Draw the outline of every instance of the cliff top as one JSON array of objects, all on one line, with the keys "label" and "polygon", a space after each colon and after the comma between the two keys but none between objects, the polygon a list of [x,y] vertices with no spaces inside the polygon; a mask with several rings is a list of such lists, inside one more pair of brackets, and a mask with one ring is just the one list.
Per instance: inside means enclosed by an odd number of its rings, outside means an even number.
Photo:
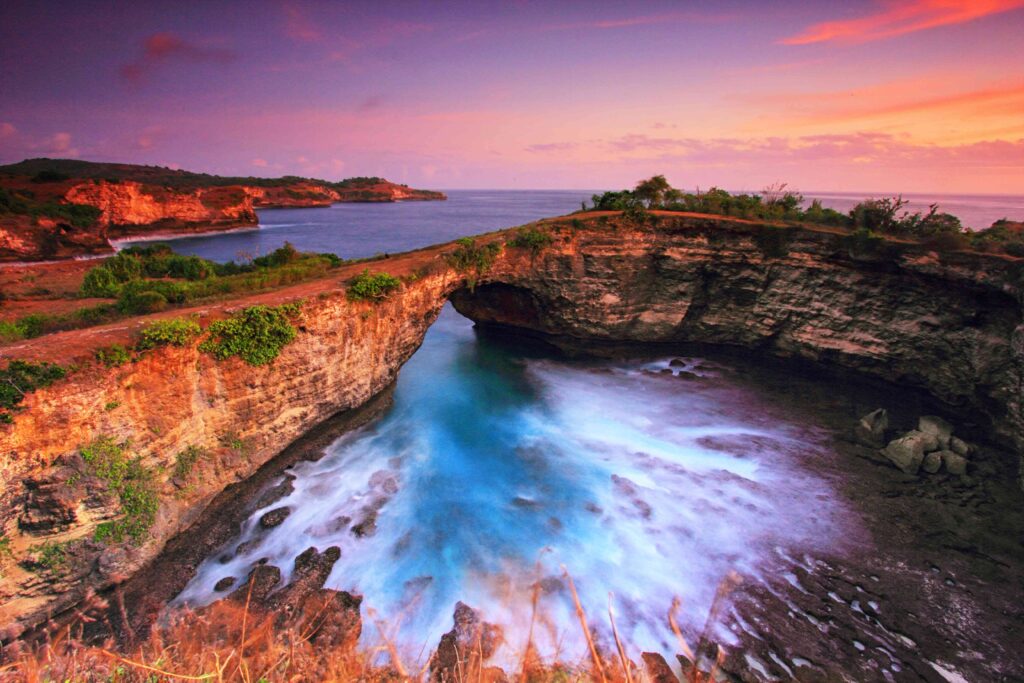
[{"label": "cliff top", "polygon": [[105,180],[111,182],[130,181],[184,190],[235,185],[270,188],[307,183],[321,185],[337,190],[364,189],[383,185],[407,187],[403,184],[393,183],[381,177],[353,177],[335,181],[297,176],[285,176],[274,178],[247,176],[222,176],[157,166],[107,162],[97,162],[69,159],[34,158],[11,164],[0,166],[0,176],[31,177],[40,183],[74,180]]}]

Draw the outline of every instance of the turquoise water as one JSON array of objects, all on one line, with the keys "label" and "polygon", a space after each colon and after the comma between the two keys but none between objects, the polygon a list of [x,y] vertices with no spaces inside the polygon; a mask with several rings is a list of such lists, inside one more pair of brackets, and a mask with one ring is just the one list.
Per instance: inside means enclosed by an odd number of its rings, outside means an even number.
[{"label": "turquoise water", "polygon": [[[294,465],[295,492],[251,516],[237,537],[202,565],[178,601],[200,605],[217,598],[212,585],[227,575],[242,581],[255,562],[265,558],[289,575],[295,557],[310,546],[343,550],[327,586],[364,594],[364,606],[378,613],[411,662],[430,652],[450,625],[455,602],[463,600],[503,627],[507,641],[502,656],[510,663],[523,648],[529,627],[531,586],[541,581],[540,620],[534,629],[541,652],[575,656],[586,652],[561,567],[570,571],[601,638],[608,639],[606,611],[612,591],[620,632],[639,648],[670,651],[665,615],[674,595],[685,599],[685,622],[692,631],[700,626],[719,582],[733,569],[751,581],[774,571],[781,557],[842,545],[845,512],[825,481],[801,468],[804,457],[828,461],[824,434],[814,427],[787,421],[776,405],[739,381],[730,367],[688,358],[686,368],[704,379],[685,379],[666,372],[670,359],[626,361],[566,361],[512,344],[481,338],[449,305],[400,375],[393,408],[378,422],[337,440],[319,461]],[[263,513],[284,504],[294,510],[281,526],[263,531],[257,521]],[[363,637],[372,644],[379,635],[367,619]],[[377,511],[373,533],[363,523],[372,509]]]}]

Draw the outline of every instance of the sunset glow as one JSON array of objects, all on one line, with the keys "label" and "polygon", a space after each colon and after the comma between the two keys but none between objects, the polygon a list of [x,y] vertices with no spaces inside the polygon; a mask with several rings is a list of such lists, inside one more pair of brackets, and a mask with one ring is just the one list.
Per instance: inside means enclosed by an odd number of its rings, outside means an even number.
[{"label": "sunset glow", "polygon": [[1024,189],[1024,0],[860,0],[853,2],[590,3],[473,3],[364,5],[321,2],[260,2],[243,13],[229,4],[108,3],[68,4],[6,2],[0,11],[0,163],[41,156],[156,164],[231,175],[377,175],[423,187],[607,188],[629,186],[639,178],[662,172],[678,187],[718,185],[753,190],[780,179],[805,190],[1014,193]]}]

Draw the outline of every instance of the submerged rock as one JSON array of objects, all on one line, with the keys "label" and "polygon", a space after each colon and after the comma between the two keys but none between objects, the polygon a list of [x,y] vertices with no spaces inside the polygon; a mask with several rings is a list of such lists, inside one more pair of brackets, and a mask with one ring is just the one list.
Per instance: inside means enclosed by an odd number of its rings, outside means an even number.
[{"label": "submerged rock", "polygon": [[279,526],[289,516],[292,511],[290,507],[282,507],[269,511],[260,517],[259,523],[262,528],[267,529],[273,528]]},{"label": "submerged rock", "polygon": [[232,587],[235,583],[237,579],[233,576],[227,576],[217,581],[217,582],[214,586],[214,591],[219,592],[223,592],[227,590]]},{"label": "submerged rock", "polygon": [[857,441],[865,445],[878,448],[884,445],[885,441],[885,434],[889,426],[889,420],[887,411],[883,408],[879,408],[863,416],[856,425],[854,433]]},{"label": "submerged rock", "polygon": [[925,455],[921,467],[924,471],[933,474],[938,472],[942,465],[942,458],[940,452],[933,452]]}]

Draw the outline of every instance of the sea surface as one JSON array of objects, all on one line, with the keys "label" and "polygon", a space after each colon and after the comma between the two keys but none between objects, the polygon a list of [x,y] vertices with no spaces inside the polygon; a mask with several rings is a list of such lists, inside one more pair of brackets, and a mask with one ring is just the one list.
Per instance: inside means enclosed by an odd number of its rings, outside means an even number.
[{"label": "sea surface", "polygon": [[[567,214],[580,208],[581,202],[590,200],[593,191],[508,191],[448,190],[449,200],[440,202],[409,202],[374,204],[337,204],[327,208],[273,209],[258,210],[260,227],[167,240],[179,253],[194,254],[217,261],[242,260],[268,253],[288,241],[303,251],[332,252],[344,258],[358,258],[419,248],[465,236],[516,226],[543,218]],[[911,211],[927,211],[930,204],[938,203],[941,210],[956,214],[966,226],[977,228],[986,227],[1001,218],[1024,220],[1024,196],[906,195]],[[851,193],[808,193],[807,199],[818,198],[827,206],[845,212],[866,197]],[[120,246],[139,243],[126,240]]]},{"label": "sea surface", "polygon": [[[736,380],[736,367],[690,357],[682,367],[670,367],[671,358],[628,361],[568,361],[522,345],[482,337],[449,304],[401,372],[392,409],[379,421],[336,440],[321,460],[294,465],[294,493],[254,513],[233,540],[204,562],[177,602],[200,606],[218,597],[213,585],[231,575],[241,584],[257,561],[266,561],[290,575],[295,557],[308,548],[341,547],[341,556],[326,585],[364,595],[364,616],[372,608],[410,662],[431,651],[451,625],[456,602],[465,602],[502,627],[507,642],[498,661],[516,662],[529,636],[533,586],[540,587],[535,643],[542,654],[575,660],[586,652],[565,574],[573,577],[581,600],[606,645],[611,643],[606,610],[614,604],[619,631],[634,647],[671,653],[673,637],[664,620],[675,596],[685,600],[680,619],[691,635],[702,625],[718,586],[734,571],[749,582],[781,570],[787,558],[822,549],[837,552],[851,535],[844,507],[825,480],[800,466],[806,458],[826,463],[831,456],[822,429],[786,417],[784,410],[753,386]],[[281,526],[265,531],[258,522],[264,513],[284,505],[293,510]],[[367,646],[378,642],[379,632],[367,621],[363,631]]]}]

